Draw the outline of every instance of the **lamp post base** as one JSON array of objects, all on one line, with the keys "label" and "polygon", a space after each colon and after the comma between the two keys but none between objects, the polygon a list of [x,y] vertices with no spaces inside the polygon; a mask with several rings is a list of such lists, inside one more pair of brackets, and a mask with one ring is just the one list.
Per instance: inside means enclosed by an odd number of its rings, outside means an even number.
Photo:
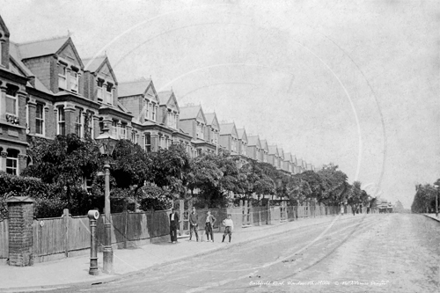
[{"label": "lamp post base", "polygon": [[99,273],[98,266],[98,262],[97,258],[91,258],[90,261],[90,265],[89,274],[92,275],[98,275]]},{"label": "lamp post base", "polygon": [[112,274],[113,272],[113,250],[111,244],[111,224],[109,220],[108,221],[109,217],[108,216],[105,225],[105,232],[106,232],[105,236],[105,240],[103,250],[103,272],[107,274]]}]

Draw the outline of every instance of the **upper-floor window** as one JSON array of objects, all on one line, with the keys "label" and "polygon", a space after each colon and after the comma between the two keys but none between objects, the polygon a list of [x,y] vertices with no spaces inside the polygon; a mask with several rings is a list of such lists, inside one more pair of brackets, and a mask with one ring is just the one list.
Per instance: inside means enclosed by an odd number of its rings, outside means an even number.
[{"label": "upper-floor window", "polygon": [[94,127],[93,112],[89,111],[87,111],[85,116],[84,119],[84,128],[86,132],[85,136],[90,136],[88,137],[94,138],[94,132],[93,134]]},{"label": "upper-floor window", "polygon": [[154,104],[152,104],[151,119],[154,121],[156,121],[157,110],[157,106]]},{"label": "upper-floor window", "polygon": [[37,103],[36,106],[36,114],[35,118],[36,126],[35,133],[40,135],[44,135],[45,129],[44,125],[45,127],[44,121],[45,121],[44,109],[44,105],[40,103]]},{"label": "upper-floor window", "polygon": [[60,135],[64,135],[66,134],[65,121],[65,112],[63,107],[59,107],[58,109],[57,122],[57,134]]},{"label": "upper-floor window", "polygon": [[134,131],[132,131],[131,136],[131,140],[133,143],[137,143],[137,133]]},{"label": "upper-floor window", "polygon": [[151,133],[147,132],[146,134],[145,132],[144,141],[144,147],[145,151],[150,152],[151,152]]},{"label": "upper-floor window", "polygon": [[108,83],[106,87],[105,95],[106,99],[106,103],[109,104],[113,104],[113,85],[114,84]]},{"label": "upper-floor window", "polygon": [[196,133],[196,137],[200,139],[204,139],[204,137],[203,124],[198,122],[197,121]]},{"label": "upper-floor window", "polygon": [[76,111],[75,129],[75,133],[77,136],[82,138],[83,136],[83,110],[78,108],[77,107],[75,113]]},{"label": "upper-floor window", "polygon": [[[0,39],[0,67],[2,64],[3,56],[2,58],[3,51],[2,49],[3,43]],[[2,36],[0,33],[0,38]]]},{"label": "upper-floor window", "polygon": [[7,153],[6,164],[6,173],[14,175],[18,175],[18,155],[19,151],[11,149],[8,149]]},{"label": "upper-floor window", "polygon": [[62,63],[59,63],[58,68],[58,87],[67,90],[67,65]]},{"label": "upper-floor window", "polygon": [[100,79],[98,79],[97,82],[97,100],[100,102],[102,102],[104,98],[104,80]]},{"label": "upper-floor window", "polygon": [[78,92],[79,78],[79,74],[77,69],[73,68],[72,69],[70,73],[70,90],[74,92]]},{"label": "upper-floor window", "polygon": [[18,116],[18,100],[17,95],[18,87],[12,86],[13,85],[8,85],[6,91],[6,114],[15,115],[13,116]]}]

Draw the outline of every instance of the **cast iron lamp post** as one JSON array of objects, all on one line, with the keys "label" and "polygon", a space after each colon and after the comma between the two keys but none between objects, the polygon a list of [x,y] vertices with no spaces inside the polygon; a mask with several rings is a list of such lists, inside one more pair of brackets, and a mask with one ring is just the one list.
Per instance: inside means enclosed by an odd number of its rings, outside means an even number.
[{"label": "cast iron lamp post", "polygon": [[103,272],[109,274],[113,273],[113,252],[111,244],[111,232],[110,209],[110,182],[109,184],[110,169],[109,158],[112,154],[117,142],[117,139],[109,133],[109,129],[105,128],[103,133],[96,138],[97,143],[98,141],[100,153],[105,156],[104,168],[105,172],[105,200],[104,223],[105,231],[104,235],[103,256]]}]

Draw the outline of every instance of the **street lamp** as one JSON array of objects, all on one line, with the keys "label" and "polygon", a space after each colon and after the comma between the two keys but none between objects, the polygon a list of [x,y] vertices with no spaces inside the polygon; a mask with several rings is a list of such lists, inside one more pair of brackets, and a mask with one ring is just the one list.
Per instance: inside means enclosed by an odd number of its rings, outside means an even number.
[{"label": "street lamp", "polygon": [[109,274],[113,273],[113,252],[111,244],[111,233],[110,210],[110,182],[109,184],[110,169],[109,158],[112,154],[117,142],[117,139],[109,133],[109,129],[105,128],[103,133],[96,138],[99,148],[100,153],[105,156],[104,168],[105,172],[105,200],[104,223],[105,231],[104,235],[103,256],[103,272]]},{"label": "street lamp", "polygon": [[438,197],[439,193],[440,185],[434,184],[435,187],[437,187],[437,193],[435,199],[435,206],[436,216],[438,219]]}]

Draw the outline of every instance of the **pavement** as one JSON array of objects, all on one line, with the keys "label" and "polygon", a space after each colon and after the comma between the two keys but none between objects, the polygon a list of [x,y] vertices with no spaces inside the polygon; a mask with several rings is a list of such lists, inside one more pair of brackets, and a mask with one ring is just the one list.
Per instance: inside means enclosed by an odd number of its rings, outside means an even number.
[{"label": "pavement", "polygon": [[434,213],[430,213],[432,214],[423,214],[427,217],[430,218],[439,222],[440,222],[440,213],[438,218],[437,216],[436,218],[436,214]]},{"label": "pavement", "polygon": [[297,229],[303,227],[325,223],[329,223],[335,220],[350,220],[350,216],[346,215],[342,217],[328,216],[302,219],[295,221],[271,225],[255,226],[233,230],[232,243],[227,243],[227,236],[225,242],[221,242],[222,234],[218,232],[214,234],[214,242],[202,241],[198,242],[181,239],[176,244],[166,243],[155,244],[150,243],[131,249],[114,249],[114,274],[106,274],[102,272],[102,253],[98,253],[98,260],[99,274],[94,276],[89,275],[90,257],[89,250],[85,250],[83,255],[35,264],[28,267],[15,267],[7,265],[4,260],[0,264],[0,292],[22,292],[65,288],[74,285],[90,285],[110,282],[134,274],[138,274],[147,269],[154,269],[154,267],[206,254],[225,249],[248,242]]}]

